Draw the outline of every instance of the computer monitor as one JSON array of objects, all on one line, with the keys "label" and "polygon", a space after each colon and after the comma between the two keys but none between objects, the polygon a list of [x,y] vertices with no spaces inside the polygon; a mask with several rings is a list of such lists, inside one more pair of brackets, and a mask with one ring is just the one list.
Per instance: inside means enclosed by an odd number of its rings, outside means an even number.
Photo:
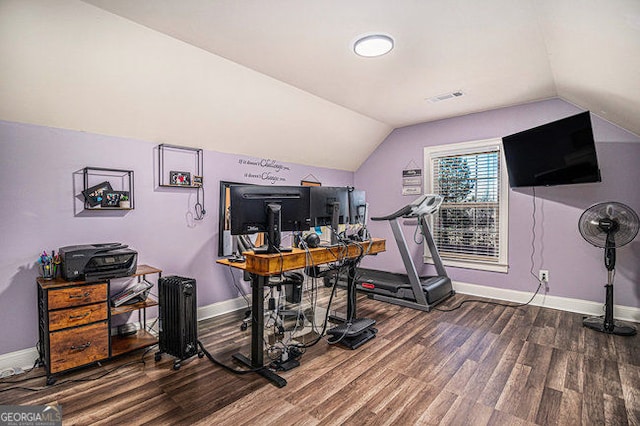
[{"label": "computer monitor", "polygon": [[350,189],[349,194],[349,223],[353,225],[356,224],[365,224],[366,217],[366,199],[364,190]]},{"label": "computer monitor", "polygon": [[325,187],[320,186],[316,187],[310,187],[310,210],[311,224],[314,226],[328,226],[332,229],[331,244],[337,244],[338,240],[337,235],[338,229],[338,225],[348,223],[349,219],[349,196],[347,187]]},{"label": "computer monitor", "polygon": [[289,250],[280,247],[281,239],[281,231],[303,231],[309,229],[310,223],[310,196],[309,187],[283,186],[233,185],[230,189],[230,205],[231,235],[251,234],[261,232],[266,232],[267,245],[253,249],[255,253],[277,253]]}]

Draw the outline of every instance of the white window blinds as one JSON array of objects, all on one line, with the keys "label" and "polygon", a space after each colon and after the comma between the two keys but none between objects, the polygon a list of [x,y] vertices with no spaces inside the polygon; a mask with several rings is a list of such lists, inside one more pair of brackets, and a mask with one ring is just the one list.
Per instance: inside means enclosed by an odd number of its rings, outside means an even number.
[{"label": "white window blinds", "polygon": [[465,145],[465,150],[456,150],[444,145],[441,150],[431,148],[425,151],[425,162],[430,169],[430,189],[433,193],[442,195],[444,200],[439,210],[432,219],[432,232],[440,254],[444,261],[448,260],[474,264],[490,264],[506,266],[506,198],[508,190],[502,180],[507,178],[502,169],[501,148],[499,143],[488,144],[484,143],[475,148]]}]

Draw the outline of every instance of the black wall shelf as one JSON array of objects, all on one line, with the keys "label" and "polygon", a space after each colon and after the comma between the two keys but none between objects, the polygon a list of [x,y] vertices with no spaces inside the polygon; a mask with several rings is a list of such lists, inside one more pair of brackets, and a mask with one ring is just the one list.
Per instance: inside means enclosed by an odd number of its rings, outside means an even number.
[{"label": "black wall shelf", "polygon": [[[134,185],[134,171],[130,170],[95,167],[85,167],[83,170],[83,190],[81,195],[85,197],[84,205],[84,209],[93,211],[104,210],[132,210],[135,208]],[[102,189],[100,196],[87,198],[87,195],[90,195],[92,188],[100,186],[100,184],[106,182],[111,189]],[[128,200],[121,200],[123,194],[127,196]],[[111,200],[110,204],[107,200]]]},{"label": "black wall shelf", "polygon": [[[203,186],[202,184],[193,184],[194,176],[202,178],[203,168],[203,150],[198,148],[185,147],[166,144],[160,144],[158,147],[158,186],[162,187],[181,188],[191,189],[192,188],[199,188]],[[184,171],[189,173],[189,183],[187,184],[171,183],[171,170],[165,170],[165,156],[170,156],[172,152],[175,153],[192,153],[194,157],[194,169]]]}]

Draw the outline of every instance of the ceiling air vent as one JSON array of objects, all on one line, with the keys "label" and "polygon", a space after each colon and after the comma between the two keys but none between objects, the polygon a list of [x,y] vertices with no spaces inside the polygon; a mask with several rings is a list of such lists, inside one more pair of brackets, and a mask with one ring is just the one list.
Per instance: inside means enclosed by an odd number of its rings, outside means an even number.
[{"label": "ceiling air vent", "polygon": [[455,98],[457,97],[461,97],[465,94],[461,91],[459,90],[457,91],[456,91],[440,95],[429,98],[427,100],[432,103],[436,103],[442,101]]}]

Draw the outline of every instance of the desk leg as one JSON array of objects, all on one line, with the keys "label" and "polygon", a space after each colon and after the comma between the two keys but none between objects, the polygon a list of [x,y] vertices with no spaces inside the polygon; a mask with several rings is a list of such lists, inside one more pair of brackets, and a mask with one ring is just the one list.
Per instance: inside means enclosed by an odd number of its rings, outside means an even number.
[{"label": "desk leg", "polygon": [[329,315],[329,321],[336,323],[346,323],[356,319],[356,300],[357,294],[355,278],[357,263],[350,260],[347,263],[347,284],[346,288],[347,300],[347,305],[345,317],[343,318],[337,315]]},{"label": "desk leg", "polygon": [[256,372],[266,378],[278,387],[284,387],[287,383],[285,379],[270,370],[264,366],[264,286],[269,277],[252,274],[252,299],[251,354],[251,360],[241,354],[236,354],[232,357],[251,369],[257,369]]},{"label": "desk leg", "polygon": [[357,318],[356,313],[357,308],[356,305],[356,299],[357,295],[355,278],[356,272],[356,262],[349,260],[348,265],[347,274],[348,272],[347,281],[347,307],[346,318],[347,322],[353,321]]}]

